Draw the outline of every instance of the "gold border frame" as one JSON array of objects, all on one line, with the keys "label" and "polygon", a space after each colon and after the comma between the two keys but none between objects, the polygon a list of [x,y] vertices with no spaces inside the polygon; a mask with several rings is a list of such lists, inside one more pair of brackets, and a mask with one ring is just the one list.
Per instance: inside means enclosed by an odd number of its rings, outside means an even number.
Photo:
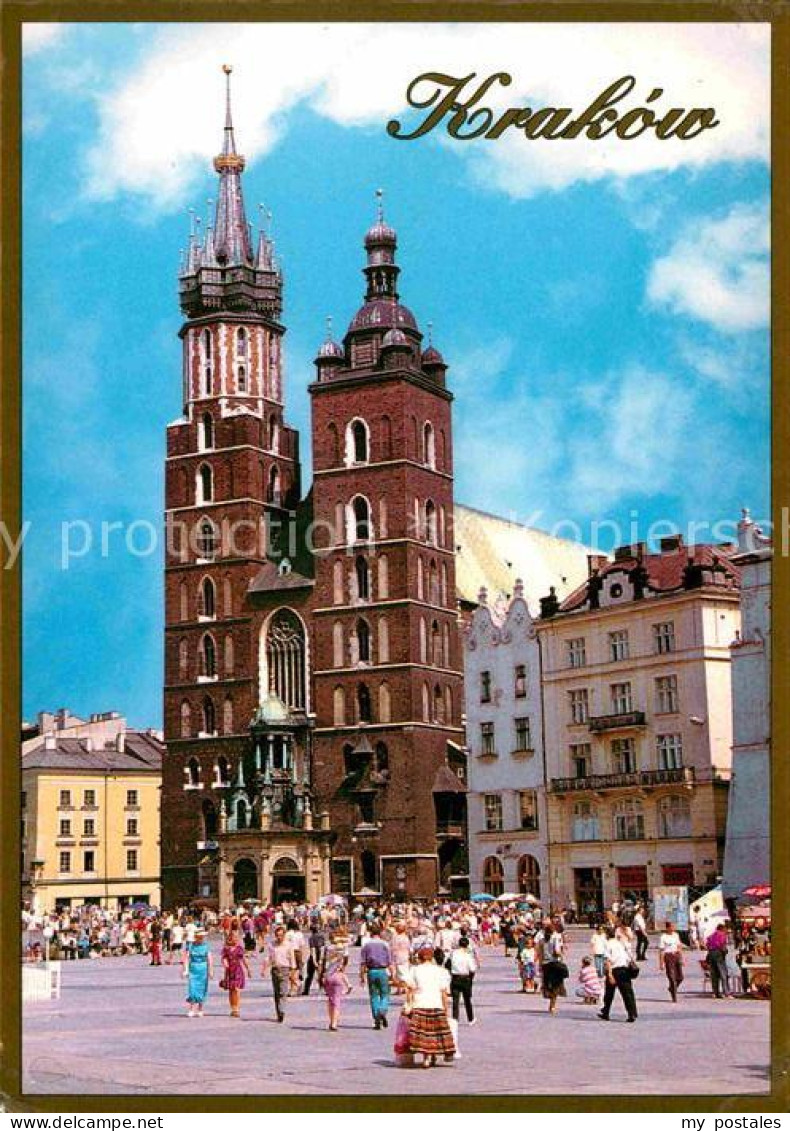
[{"label": "gold border frame", "polygon": [[[210,0],[60,0],[56,3],[10,0],[2,6],[0,29],[2,69],[2,213],[0,231],[0,343],[3,377],[0,387],[0,502],[2,517],[11,531],[19,530],[21,517],[21,22],[243,22],[247,21],[494,22],[770,22],[772,26],[772,426],[772,509],[775,534],[774,591],[786,591],[790,546],[790,500],[788,493],[790,418],[787,402],[787,365],[790,354],[790,208],[790,8],[786,0],[743,0],[733,3],[632,0],[609,2],[477,0],[378,0],[314,0],[308,5],[295,0],[235,0],[233,7]],[[0,844],[0,1094],[9,1110],[52,1112],[324,1112],[433,1111],[438,1097],[429,1095],[233,1096],[21,1095],[21,973],[19,960],[19,754],[21,667],[21,570],[0,569]],[[773,837],[772,850],[775,915],[771,1092],[764,1095],[627,1096],[629,1112],[784,1112],[790,1098],[790,979],[788,975],[788,869],[783,869],[778,836]],[[441,1097],[441,1112],[611,1112],[623,1096],[458,1096]],[[783,699],[790,673],[788,646],[790,607],[776,602],[773,608],[773,750],[790,750],[790,714]],[[790,811],[790,768],[783,758],[772,763],[772,827],[778,831]]]}]

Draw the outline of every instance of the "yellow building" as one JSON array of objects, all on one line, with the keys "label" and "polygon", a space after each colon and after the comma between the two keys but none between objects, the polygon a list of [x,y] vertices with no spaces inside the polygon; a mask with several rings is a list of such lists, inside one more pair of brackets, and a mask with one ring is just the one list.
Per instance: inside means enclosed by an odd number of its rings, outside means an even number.
[{"label": "yellow building", "polygon": [[35,913],[95,903],[113,909],[135,902],[160,904],[160,799],[163,744],[156,732],[129,730],[123,717],[114,712],[91,717],[87,722],[63,712],[40,716],[41,733],[22,744],[22,897]]},{"label": "yellow building", "polygon": [[618,549],[613,560],[591,558],[589,580],[561,604],[553,597],[543,601],[543,618],[538,624],[543,664],[550,887],[553,900],[560,906],[574,899],[582,911],[592,903],[601,908],[623,898],[650,898],[656,885],[705,886],[716,882],[722,868],[732,738],[730,646],[740,625],[739,568],[729,559],[735,547],[684,546],[679,536],[662,540],[660,553],[648,554],[643,545]]}]

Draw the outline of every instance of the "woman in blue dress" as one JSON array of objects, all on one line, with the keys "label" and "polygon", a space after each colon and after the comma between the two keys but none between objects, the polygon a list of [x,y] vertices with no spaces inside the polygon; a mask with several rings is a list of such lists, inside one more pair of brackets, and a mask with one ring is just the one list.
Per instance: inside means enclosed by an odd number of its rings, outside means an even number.
[{"label": "woman in blue dress", "polygon": [[209,982],[213,975],[213,958],[206,940],[206,930],[198,927],[194,942],[186,947],[184,966],[184,975],[187,979],[188,1017],[203,1017],[203,1004],[207,995]]}]

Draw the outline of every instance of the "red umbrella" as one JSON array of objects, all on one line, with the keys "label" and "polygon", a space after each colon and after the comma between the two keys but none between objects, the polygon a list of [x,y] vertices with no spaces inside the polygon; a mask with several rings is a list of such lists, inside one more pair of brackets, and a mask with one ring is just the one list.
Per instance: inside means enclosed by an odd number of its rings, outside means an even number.
[{"label": "red umbrella", "polygon": [[743,890],[742,894],[754,898],[763,899],[771,896],[771,885],[754,885]]}]

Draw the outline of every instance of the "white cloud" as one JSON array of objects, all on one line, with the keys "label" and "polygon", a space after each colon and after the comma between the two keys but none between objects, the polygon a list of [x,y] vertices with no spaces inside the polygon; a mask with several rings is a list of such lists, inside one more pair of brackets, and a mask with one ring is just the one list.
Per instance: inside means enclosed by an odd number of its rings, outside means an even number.
[{"label": "white cloud", "polygon": [[[638,106],[659,84],[666,92],[655,106],[715,106],[721,124],[694,141],[658,141],[650,134],[632,141],[528,141],[516,132],[497,141],[444,142],[486,186],[520,198],[586,181],[706,165],[723,160],[767,160],[769,129],[769,31],[766,25],[708,24],[667,25],[605,24],[329,24],[268,24],[160,25],[150,31],[150,42],[131,68],[94,86],[100,126],[89,156],[88,194],[95,199],[111,199],[125,190],[144,195],[158,208],[181,203],[194,180],[205,175],[206,159],[216,150],[221,120],[222,62],[234,63],[234,96],[239,139],[249,160],[266,154],[286,127],[288,112],[302,100],[334,123],[383,129],[390,117],[404,117],[405,90],[410,80],[428,70],[483,77],[501,70],[514,76],[511,87],[499,87],[489,104],[498,112],[509,106],[569,106],[578,112],[621,75],[634,74],[638,87],[627,105]],[[430,139],[392,145],[430,145]]]},{"label": "white cloud", "polygon": [[724,218],[706,220],[685,230],[666,254],[654,262],[647,283],[647,298],[653,304],[707,323],[726,334],[763,328],[768,324],[770,313],[769,218],[767,206],[735,205]]},{"label": "white cloud", "polygon": [[60,42],[63,38],[67,29],[68,25],[55,23],[31,23],[23,23],[22,32],[22,43],[24,56],[30,56],[36,54]]}]

